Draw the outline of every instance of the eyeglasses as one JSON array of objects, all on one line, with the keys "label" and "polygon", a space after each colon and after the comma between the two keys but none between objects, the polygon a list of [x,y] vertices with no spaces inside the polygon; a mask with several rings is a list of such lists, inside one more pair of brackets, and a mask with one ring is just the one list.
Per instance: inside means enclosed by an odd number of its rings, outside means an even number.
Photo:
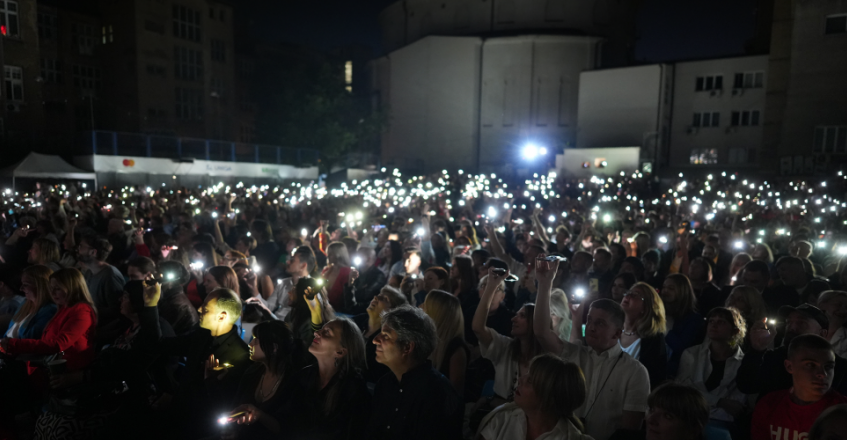
[{"label": "eyeglasses", "polygon": [[643,297],[636,292],[632,291],[627,291],[623,296],[624,298],[629,297],[637,298],[643,301],[645,300]]}]

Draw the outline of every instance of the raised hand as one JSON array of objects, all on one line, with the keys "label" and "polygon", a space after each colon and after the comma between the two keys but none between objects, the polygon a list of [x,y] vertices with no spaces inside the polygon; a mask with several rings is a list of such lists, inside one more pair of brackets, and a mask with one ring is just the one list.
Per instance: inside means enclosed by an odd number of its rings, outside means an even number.
[{"label": "raised hand", "polygon": [[560,262],[559,260],[553,261],[546,261],[546,254],[539,254],[536,260],[536,278],[539,283],[545,283],[551,285],[557,273]]},{"label": "raised hand", "polygon": [[143,299],[146,307],[156,307],[160,299],[161,293],[161,286],[152,276],[144,281]]}]

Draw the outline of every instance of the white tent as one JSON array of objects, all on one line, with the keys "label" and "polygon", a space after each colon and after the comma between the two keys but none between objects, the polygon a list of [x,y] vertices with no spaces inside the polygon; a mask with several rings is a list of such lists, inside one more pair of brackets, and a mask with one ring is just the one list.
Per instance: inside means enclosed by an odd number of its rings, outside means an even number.
[{"label": "white tent", "polygon": [[8,177],[12,177],[13,187],[16,178],[44,178],[59,179],[82,180],[91,180],[96,182],[96,174],[93,172],[89,172],[71,165],[58,156],[42,154],[31,152],[26,158],[14,165],[0,170],[0,176]]}]

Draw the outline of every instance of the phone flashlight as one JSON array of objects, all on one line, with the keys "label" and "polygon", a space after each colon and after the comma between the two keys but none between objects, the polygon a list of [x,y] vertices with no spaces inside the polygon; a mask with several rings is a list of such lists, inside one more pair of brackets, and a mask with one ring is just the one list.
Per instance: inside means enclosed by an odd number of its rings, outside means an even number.
[{"label": "phone flashlight", "polygon": [[204,266],[205,265],[201,262],[193,262],[195,263],[190,263],[190,268],[193,270],[202,270]]},{"label": "phone flashlight", "polygon": [[362,264],[362,260],[361,257],[355,257],[353,261],[354,265],[354,266],[358,267]]},{"label": "phone flashlight", "polygon": [[241,411],[241,412],[234,413],[229,415],[221,416],[223,417],[218,418],[218,423],[221,425],[225,425],[229,423],[230,423],[230,419],[240,416],[246,413],[245,411]]},{"label": "phone flashlight", "polygon": [[305,228],[301,230],[301,235],[305,237],[306,235],[307,237],[308,233],[307,228],[306,230]]},{"label": "phone flashlight", "polygon": [[666,236],[663,236],[659,237],[659,242],[663,244],[665,244],[669,241],[668,240]]},{"label": "phone flashlight", "polygon": [[260,266],[257,264],[253,266],[252,269],[254,273],[260,273],[261,271],[261,266]]},{"label": "phone flashlight", "polygon": [[743,242],[741,241],[737,241],[734,243],[734,247],[737,249],[739,249],[743,248]]},{"label": "phone flashlight", "polygon": [[169,280],[174,280],[176,277],[177,276],[173,273],[167,273],[165,276],[166,279]]},{"label": "phone flashlight", "polygon": [[577,288],[575,291],[575,296],[579,298],[581,298],[585,296],[585,289],[581,288]]}]

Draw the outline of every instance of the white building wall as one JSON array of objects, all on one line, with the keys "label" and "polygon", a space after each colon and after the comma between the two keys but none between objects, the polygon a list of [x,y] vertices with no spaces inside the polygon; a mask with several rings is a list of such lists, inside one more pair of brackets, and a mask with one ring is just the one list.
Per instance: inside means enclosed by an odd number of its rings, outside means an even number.
[{"label": "white building wall", "polygon": [[[674,97],[670,145],[669,164],[676,168],[682,167],[717,168],[754,166],[757,160],[755,152],[761,147],[763,131],[766,93],[764,87],[741,89],[733,88],[736,73],[753,72],[764,72],[764,85],[768,84],[768,59],[766,55],[677,63],[675,67],[675,76]],[[760,114],[758,126],[731,127],[732,111],[757,110]],[[723,88],[719,91],[695,91],[697,77],[708,75],[723,77]],[[692,128],[695,112],[718,112],[720,116],[718,127]],[[705,150],[715,149],[717,153],[717,165],[692,165],[690,159],[693,150]],[[733,149],[736,155],[739,149],[747,149],[746,161],[730,163],[730,156]]]}]

